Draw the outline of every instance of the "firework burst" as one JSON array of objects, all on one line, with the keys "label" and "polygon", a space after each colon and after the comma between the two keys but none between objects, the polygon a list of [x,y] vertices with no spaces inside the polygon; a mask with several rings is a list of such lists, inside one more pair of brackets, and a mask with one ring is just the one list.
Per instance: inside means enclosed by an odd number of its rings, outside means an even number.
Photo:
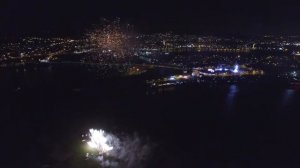
[{"label": "firework burst", "polygon": [[101,167],[132,168],[136,167],[140,168],[144,167],[144,164],[150,152],[150,144],[144,142],[136,135],[132,137],[128,136],[123,137],[119,138],[113,134],[107,133],[103,130],[90,129],[87,135],[87,139],[85,141],[90,150],[86,155],[88,159],[96,160]]},{"label": "firework burst", "polygon": [[99,154],[104,154],[112,150],[113,150],[113,146],[112,146],[108,143],[112,143],[108,140],[111,140],[112,138],[111,136],[107,135],[106,134],[103,130],[99,130],[91,129],[89,130],[90,134],[89,136],[91,140],[86,143],[92,148],[98,150]]},{"label": "firework burst", "polygon": [[[119,20],[116,20],[111,22],[109,21],[103,24],[99,27],[88,33],[88,37],[89,41],[94,48],[95,50],[98,54],[98,56],[112,57],[116,59],[124,59],[131,56],[132,54],[132,46],[130,46],[131,42],[130,41],[130,36],[120,24]],[[112,59],[110,58],[100,58],[103,59]]]}]

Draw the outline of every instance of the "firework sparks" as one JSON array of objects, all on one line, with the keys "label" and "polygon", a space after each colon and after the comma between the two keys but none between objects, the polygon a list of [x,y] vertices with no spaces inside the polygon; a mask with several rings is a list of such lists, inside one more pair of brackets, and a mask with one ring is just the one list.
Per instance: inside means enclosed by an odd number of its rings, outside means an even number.
[{"label": "firework sparks", "polygon": [[97,51],[103,55],[111,55],[111,56],[123,58],[124,56],[128,56],[128,49],[129,51],[128,43],[129,39],[128,36],[123,30],[120,25],[119,20],[115,20],[115,21],[104,24],[100,27],[89,33],[88,36],[89,40],[93,46],[95,46]]},{"label": "firework sparks", "polygon": [[127,136],[120,139],[113,134],[107,133],[103,130],[90,129],[87,136],[88,138],[86,143],[89,147],[93,149],[93,151],[89,151],[92,153],[87,153],[86,156],[89,159],[95,160],[103,167],[113,167],[132,168],[139,167],[139,168],[143,167],[143,163],[146,159],[149,154],[150,150],[150,145],[142,142],[140,138],[136,136],[131,137]]},{"label": "firework sparks", "polygon": [[90,134],[90,141],[87,142],[88,145],[92,148],[98,150],[99,154],[103,154],[108,152],[112,150],[113,150],[113,146],[110,146],[108,143],[108,138],[103,130],[99,130],[91,129],[89,130]]}]

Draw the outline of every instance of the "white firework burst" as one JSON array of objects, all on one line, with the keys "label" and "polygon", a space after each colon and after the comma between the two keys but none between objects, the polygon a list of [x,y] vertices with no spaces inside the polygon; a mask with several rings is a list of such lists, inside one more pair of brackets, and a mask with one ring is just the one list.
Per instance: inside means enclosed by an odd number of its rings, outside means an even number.
[{"label": "white firework burst", "polygon": [[90,135],[89,136],[90,140],[86,143],[92,148],[95,149],[99,152],[100,155],[108,152],[112,150],[113,150],[113,146],[111,146],[111,141],[110,143],[111,138],[112,137],[104,132],[106,131],[99,129],[101,130],[91,129],[89,131]]}]

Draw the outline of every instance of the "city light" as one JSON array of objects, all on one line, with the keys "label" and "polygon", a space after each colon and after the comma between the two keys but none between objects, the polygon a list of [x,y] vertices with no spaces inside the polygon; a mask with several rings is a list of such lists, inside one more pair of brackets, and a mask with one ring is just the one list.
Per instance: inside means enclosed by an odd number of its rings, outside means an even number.
[{"label": "city light", "polygon": [[239,71],[239,67],[240,66],[236,65],[234,67],[233,73],[238,73]]},{"label": "city light", "polygon": [[99,0],[0,0],[0,102],[2,143],[0,168],[183,168],[218,168],[222,167],[239,168],[253,167],[258,168],[300,168],[299,132],[300,126],[300,14],[300,0],[248,0],[194,0],[190,1],[170,0],[153,1]]},{"label": "city light", "polygon": [[171,76],[170,78],[169,76],[169,80],[173,81],[177,79],[176,78],[175,76]]}]

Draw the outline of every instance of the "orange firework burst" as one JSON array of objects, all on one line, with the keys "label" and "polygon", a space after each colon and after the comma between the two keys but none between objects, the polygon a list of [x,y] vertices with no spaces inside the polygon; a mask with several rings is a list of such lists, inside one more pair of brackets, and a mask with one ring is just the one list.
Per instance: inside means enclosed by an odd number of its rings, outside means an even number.
[{"label": "orange firework burst", "polygon": [[107,23],[96,29],[90,33],[88,35],[90,42],[96,47],[97,51],[103,55],[110,55],[119,58],[124,58],[124,57],[129,55],[129,51],[130,49],[128,41],[128,37],[124,31],[122,31],[122,29],[120,25],[119,20],[115,20],[115,21]]}]

